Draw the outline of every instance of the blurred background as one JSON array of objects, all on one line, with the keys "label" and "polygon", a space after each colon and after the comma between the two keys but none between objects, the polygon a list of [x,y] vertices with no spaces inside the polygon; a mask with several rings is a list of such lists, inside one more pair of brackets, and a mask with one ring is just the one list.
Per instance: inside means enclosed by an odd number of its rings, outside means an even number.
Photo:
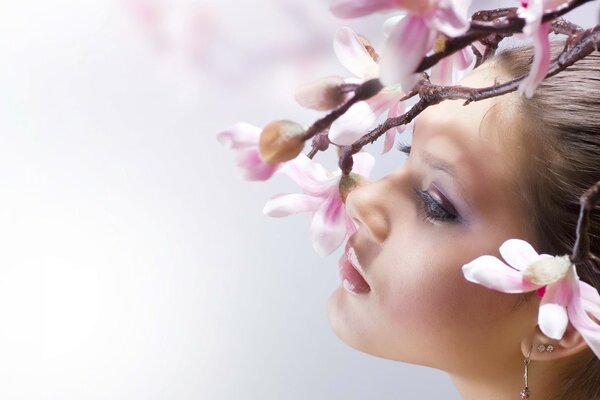
[{"label": "blurred background", "polygon": [[[252,183],[241,180],[231,153],[216,141],[216,132],[241,120],[260,126],[276,118],[294,119],[308,126],[319,114],[296,106],[292,93],[298,84],[329,74],[351,75],[337,63],[331,45],[336,27],[346,24],[380,44],[382,22],[390,15],[376,15],[359,20],[339,21],[329,14],[327,0],[219,0],[106,0],[0,1],[0,361],[0,399],[237,399],[460,399],[446,374],[435,370],[381,359],[351,349],[331,332],[327,315],[327,298],[339,284],[337,261],[340,251],[322,259],[311,248],[308,215],[273,220],[262,215],[263,204],[274,194],[298,190],[280,175],[265,183]],[[598,1],[572,12],[568,18],[587,27],[597,22]],[[393,150],[379,159],[373,177],[378,178],[402,164],[403,155]],[[475,1],[474,9],[512,5],[511,1]],[[319,160],[334,168],[332,155],[319,155]],[[367,149],[376,156],[381,152],[382,142]]]}]

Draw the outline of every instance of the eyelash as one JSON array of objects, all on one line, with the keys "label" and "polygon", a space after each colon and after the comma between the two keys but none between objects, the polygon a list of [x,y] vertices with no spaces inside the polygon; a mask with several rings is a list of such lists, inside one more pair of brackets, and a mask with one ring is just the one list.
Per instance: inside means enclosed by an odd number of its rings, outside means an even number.
[{"label": "eyelash", "polygon": [[432,223],[441,222],[456,223],[460,223],[461,220],[460,216],[448,211],[437,201],[433,198],[429,192],[416,189],[416,193],[422,202],[423,207],[419,211],[419,215],[422,216],[424,221],[428,221]]},{"label": "eyelash", "polygon": [[[422,216],[424,221],[428,221],[432,223],[441,222],[460,223],[461,217],[447,210],[437,201],[433,197],[429,192],[420,190],[417,189],[415,192],[420,199],[423,207],[419,211],[419,215]],[[411,150],[411,146],[406,143],[400,143],[396,146],[399,151],[404,153],[408,156]]]},{"label": "eyelash", "polygon": [[411,147],[408,143],[400,142],[402,143],[398,143],[397,148],[400,152],[405,153],[407,156],[410,155]]}]

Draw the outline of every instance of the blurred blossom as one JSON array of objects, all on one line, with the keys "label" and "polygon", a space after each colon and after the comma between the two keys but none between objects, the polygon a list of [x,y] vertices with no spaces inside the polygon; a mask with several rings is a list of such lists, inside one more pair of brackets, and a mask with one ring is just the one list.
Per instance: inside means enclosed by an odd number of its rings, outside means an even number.
[{"label": "blurred blossom", "polygon": [[[277,74],[277,67],[293,68],[298,81],[317,71],[322,71],[322,61],[332,57],[331,38],[337,23],[335,17],[329,13],[327,5],[323,2],[301,2],[293,0],[265,0],[248,3],[241,3],[227,0],[211,2],[196,0],[120,0],[142,34],[171,62],[191,66],[206,77],[224,84],[232,85],[255,80],[259,74]],[[290,82],[291,87],[299,82]]]}]

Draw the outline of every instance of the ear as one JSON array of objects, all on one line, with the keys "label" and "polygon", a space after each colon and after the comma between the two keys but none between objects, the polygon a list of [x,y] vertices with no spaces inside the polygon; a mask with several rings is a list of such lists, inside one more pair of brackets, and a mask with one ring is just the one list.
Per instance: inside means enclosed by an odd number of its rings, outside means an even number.
[{"label": "ear", "polygon": [[[530,360],[553,360],[573,356],[590,349],[589,347],[579,332],[573,327],[571,323],[568,323],[567,329],[560,340],[552,339],[543,334],[537,325],[531,332],[522,339],[521,349],[525,358],[531,350]],[[537,349],[540,344],[551,345],[555,348],[552,352],[546,351],[541,352]]]}]

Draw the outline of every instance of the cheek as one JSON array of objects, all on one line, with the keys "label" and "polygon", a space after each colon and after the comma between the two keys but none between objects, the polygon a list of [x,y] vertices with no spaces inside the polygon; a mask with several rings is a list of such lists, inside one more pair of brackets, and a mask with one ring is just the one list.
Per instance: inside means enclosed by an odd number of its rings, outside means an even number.
[{"label": "cheek", "polygon": [[[472,284],[463,277],[461,266],[469,260],[465,259],[465,251],[455,244],[439,244],[435,248],[419,249],[414,246],[407,246],[408,253],[401,257],[390,254],[381,263],[381,271],[377,296],[379,315],[385,322],[384,326],[390,326],[397,343],[411,343],[409,352],[417,353],[431,360],[436,359],[435,363],[440,362],[438,354],[445,353],[449,358],[443,362],[451,363],[452,352],[459,357],[475,347],[485,348],[491,337],[501,330],[502,315],[508,313],[513,299],[510,295],[503,294]],[[413,359],[416,355],[408,352],[401,345],[399,357]]]}]

